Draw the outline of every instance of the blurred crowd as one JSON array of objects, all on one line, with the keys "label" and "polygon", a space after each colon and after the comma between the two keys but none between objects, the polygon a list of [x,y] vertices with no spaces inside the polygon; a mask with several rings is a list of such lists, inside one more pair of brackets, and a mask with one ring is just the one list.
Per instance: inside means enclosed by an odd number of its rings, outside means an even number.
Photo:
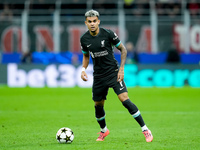
[{"label": "blurred crowd", "polygon": [[[182,7],[185,7],[188,9],[191,15],[192,16],[196,16],[200,15],[200,1],[196,0],[190,0],[186,1],[185,0],[186,4],[185,6],[182,5],[182,0],[158,0],[156,1],[155,2],[155,8],[157,12],[158,15],[163,16],[168,16],[173,17],[179,15],[181,15],[182,11]],[[131,10],[133,15],[139,16],[144,15],[149,15],[149,9],[151,8],[150,4],[151,5],[149,0],[124,0],[124,8],[129,9]]]},{"label": "blurred crowd", "polygon": [[[65,15],[80,15],[82,16],[86,9],[91,9],[91,8],[95,9],[99,11],[101,15],[112,15],[119,12],[117,12],[119,5],[120,0],[66,0],[62,0],[61,10],[67,10]],[[188,9],[192,17],[199,17],[200,13],[200,0],[187,0],[185,5],[181,2],[184,0],[154,0],[154,7],[156,11],[159,16],[167,16],[172,17],[176,16],[181,15],[184,7]],[[13,17],[17,16],[17,15],[21,16],[22,11],[26,8],[25,4],[25,0],[16,0],[16,3],[11,0],[0,0],[0,21],[12,21]],[[140,17],[141,16],[149,16],[150,10],[152,6],[151,0],[121,0],[121,5],[124,9],[126,15],[131,15]],[[37,15],[41,15],[41,12],[45,10],[50,14],[55,11],[57,0],[29,0],[30,3],[29,7],[30,11],[35,11]],[[127,63],[135,63],[139,61],[138,53],[133,43],[129,41],[126,45],[128,53],[127,56]],[[179,62],[180,60],[179,56],[177,52],[174,47],[169,50],[169,54],[167,60],[169,62]],[[22,61],[24,63],[28,63],[32,62],[32,55],[29,51],[28,53],[23,54]],[[72,61],[76,63],[78,59],[78,56],[72,58]],[[82,12],[77,11],[77,9],[82,9]],[[77,12],[74,14],[70,12]]]},{"label": "blurred crowd", "polygon": [[[115,11],[118,7],[118,1],[116,0],[108,0],[110,1],[104,0],[62,0],[61,10],[62,9],[66,10],[83,9],[88,9],[88,5],[92,4],[91,5],[90,7],[94,9],[97,9],[101,14],[106,15],[110,15],[115,14],[116,11]],[[160,15],[168,16],[172,17],[181,14],[183,5],[181,4],[182,0],[155,0],[155,8],[159,16]],[[149,15],[149,10],[151,7],[150,0],[122,0],[123,4],[124,3],[123,7],[125,8],[125,12],[127,15],[131,15],[140,16]],[[0,2],[0,20],[11,20],[13,15],[18,15],[22,13],[15,11],[13,10],[21,10],[21,11],[25,8],[24,1],[26,0],[19,0],[18,2],[14,3],[13,1],[9,0],[2,0],[2,2]],[[51,13],[55,9],[56,5],[55,6],[56,1],[54,0],[48,1],[50,0],[30,0],[30,10],[46,9],[47,11]],[[191,16],[196,16],[200,15],[200,2],[197,0],[187,0],[186,8],[190,11]]]}]

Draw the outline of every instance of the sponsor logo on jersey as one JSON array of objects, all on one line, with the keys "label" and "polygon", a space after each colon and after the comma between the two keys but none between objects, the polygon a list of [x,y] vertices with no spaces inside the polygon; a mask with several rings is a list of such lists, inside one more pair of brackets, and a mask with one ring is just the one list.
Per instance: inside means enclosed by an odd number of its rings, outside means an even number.
[{"label": "sponsor logo on jersey", "polygon": [[106,56],[104,55],[108,55],[108,51],[106,49],[105,51],[95,52],[96,53],[90,52],[92,58]]},{"label": "sponsor logo on jersey", "polygon": [[103,56],[108,55],[108,51],[106,49],[105,51],[95,52],[94,55],[95,57],[99,57]]}]

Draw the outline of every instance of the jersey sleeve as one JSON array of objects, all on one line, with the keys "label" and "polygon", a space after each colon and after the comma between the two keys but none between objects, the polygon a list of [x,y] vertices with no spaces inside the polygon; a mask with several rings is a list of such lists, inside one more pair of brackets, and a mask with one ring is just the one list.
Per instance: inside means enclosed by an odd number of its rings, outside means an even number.
[{"label": "jersey sleeve", "polygon": [[110,30],[109,34],[109,38],[112,44],[116,47],[118,47],[120,45],[121,41],[119,39],[117,34],[111,30]]},{"label": "jersey sleeve", "polygon": [[88,54],[89,52],[82,39],[82,37],[80,41],[81,45],[81,49],[83,54]]}]

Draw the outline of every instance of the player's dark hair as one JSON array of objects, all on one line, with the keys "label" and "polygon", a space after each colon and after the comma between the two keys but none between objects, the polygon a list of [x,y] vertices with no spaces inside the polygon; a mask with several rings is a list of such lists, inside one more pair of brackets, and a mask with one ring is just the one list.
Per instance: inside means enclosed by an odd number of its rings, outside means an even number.
[{"label": "player's dark hair", "polygon": [[88,17],[98,17],[99,19],[99,15],[100,16],[98,11],[92,9],[92,10],[87,11],[85,14],[85,19]]}]

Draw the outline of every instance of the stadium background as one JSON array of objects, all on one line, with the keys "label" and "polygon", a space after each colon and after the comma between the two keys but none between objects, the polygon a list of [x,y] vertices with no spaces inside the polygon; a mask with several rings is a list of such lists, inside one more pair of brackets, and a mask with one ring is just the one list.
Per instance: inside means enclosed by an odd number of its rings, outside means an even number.
[{"label": "stadium background", "polygon": [[[127,62],[125,73],[126,75],[125,80],[128,87],[140,86],[143,87],[151,87],[155,86],[160,87],[182,87],[186,85],[193,87],[200,87],[200,71],[199,67],[200,55],[200,4],[198,0],[115,0],[108,1],[104,0],[59,0],[55,1],[41,0],[19,0],[17,1],[11,0],[0,1],[0,36],[1,40],[0,49],[0,69],[1,73],[0,78],[0,84],[7,85],[10,87],[23,87],[27,86],[34,87],[72,87],[76,86],[85,87],[91,87],[92,80],[85,84],[79,79],[80,67],[82,60],[79,38],[87,29],[84,23],[84,13],[90,9],[97,9],[100,13],[101,27],[109,28],[115,31],[126,46],[128,51]],[[115,55],[118,61],[120,61],[120,55],[119,51],[115,49]],[[92,77],[92,65],[87,71]]]},{"label": "stadium background", "polygon": [[[28,1],[20,0],[0,0],[0,127],[0,150],[67,150],[95,150],[126,150],[130,149],[145,150],[199,150],[200,128],[200,98],[200,69],[199,65],[200,57],[200,0],[194,0],[88,0],[32,0]],[[103,143],[95,141],[99,128],[94,115],[94,106],[91,89],[92,81],[92,65],[91,61],[87,71],[89,78],[89,82],[82,82],[80,76],[82,56],[79,43],[79,38],[86,29],[84,22],[84,15],[85,11],[92,8],[97,9],[101,15],[101,26],[113,29],[120,37],[128,49],[128,54],[125,69],[125,81],[128,88],[130,98],[139,108],[147,125],[152,132],[154,137],[153,142],[147,143],[138,125],[118,100],[114,91],[110,89],[105,106],[107,125],[111,133]],[[64,126],[71,128],[74,132],[75,138],[72,144],[59,144],[55,137],[57,130]],[[120,62],[120,54],[115,48],[115,56]]]}]

